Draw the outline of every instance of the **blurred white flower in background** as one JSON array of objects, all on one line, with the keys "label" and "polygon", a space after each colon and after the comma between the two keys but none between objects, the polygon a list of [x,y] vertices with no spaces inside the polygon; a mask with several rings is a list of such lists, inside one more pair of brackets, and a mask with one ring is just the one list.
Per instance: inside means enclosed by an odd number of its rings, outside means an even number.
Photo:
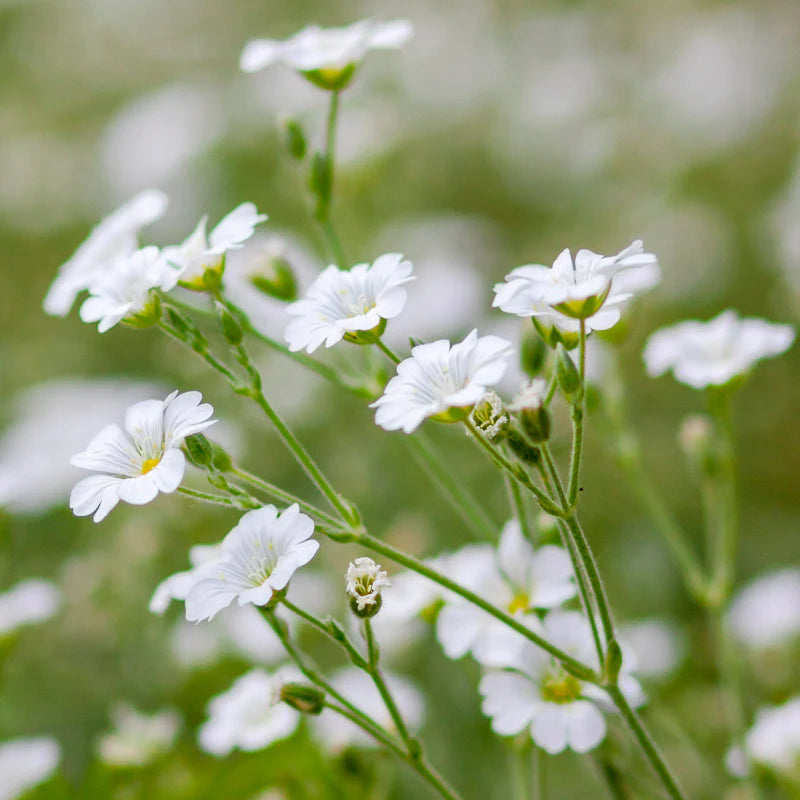
[{"label": "blurred white flower in background", "polygon": [[790,567],[765,574],[755,579],[738,591],[732,601],[729,612],[729,624],[734,635],[740,643],[756,650],[777,647],[800,639],[800,568]]},{"label": "blurred white flower in background", "polygon": [[180,448],[185,437],[206,429],[216,421],[208,419],[213,413],[212,405],[201,402],[202,395],[195,391],[180,393],[176,390],[163,401],[145,400],[130,407],[125,414],[125,433],[115,424],[108,425],[95,436],[84,451],[72,457],[72,465],[100,473],[83,479],[75,485],[70,496],[70,506],[77,517],[93,514],[95,523],[102,521],[121,500],[138,506],[153,501],[159,492],[170,493],[176,490],[183,478],[186,458]]},{"label": "blurred white flower in background", "polygon": [[[356,667],[347,667],[331,675],[330,682],[333,687],[382,728],[394,731],[393,721],[377,688],[369,675]],[[358,726],[331,710],[325,709],[319,716],[312,719],[313,731],[328,750],[338,752],[348,747],[374,748],[379,744]],[[419,730],[425,715],[425,702],[422,694],[411,682],[400,676],[384,671],[383,677],[410,731]]]},{"label": "blurred white flower in background", "polygon": [[204,751],[216,756],[225,756],[236,748],[246,751],[260,750],[279,740],[290,736],[296,729],[302,715],[281,701],[281,691],[284,685],[303,678],[295,667],[284,667],[270,674],[261,668],[254,669],[237,679],[228,690],[214,697],[207,706],[208,719],[201,727],[198,734],[199,744]]},{"label": "blurred white flower in background", "polygon": [[670,677],[685,659],[687,651],[686,635],[674,624],[661,619],[644,619],[619,625],[618,640],[623,650],[627,667],[641,677],[653,680],[661,680]]},{"label": "blurred white flower in background", "polygon": [[21,738],[0,743],[0,800],[15,800],[36,786],[48,780],[56,770],[61,757],[60,745],[53,739],[46,736],[36,738]]},{"label": "blurred white flower in background", "polygon": [[39,579],[26,579],[0,594],[0,637],[10,634],[20,627],[45,621],[54,616],[61,607],[62,599],[60,590],[52,583]]},{"label": "blurred white flower in background", "polygon": [[766,219],[767,225],[765,236],[766,241],[777,249],[777,260],[785,280],[800,299],[800,226],[797,222],[800,218],[800,159],[798,159],[789,183],[773,204]]},{"label": "blurred white flower in background", "polygon": [[688,321],[657,330],[647,341],[643,355],[648,373],[655,377],[671,370],[677,380],[696,389],[722,385],[747,372],[760,360],[782,354],[792,345],[795,337],[794,329],[789,325],[771,323],[757,318],[740,318],[733,310],[727,310],[708,322]]},{"label": "blurred white flower in background", "polygon": [[96,748],[99,759],[106,764],[118,767],[140,767],[145,766],[170,750],[174,744],[182,724],[181,715],[176,711],[168,709],[151,714],[145,714],[126,704],[118,704],[111,712],[112,729],[101,735],[98,739]]},{"label": "blurred white flower in background", "polygon": [[786,775],[800,781],[800,697],[795,697],[778,706],[759,710],[752,726],[746,733],[743,750],[746,759],[761,766]]}]

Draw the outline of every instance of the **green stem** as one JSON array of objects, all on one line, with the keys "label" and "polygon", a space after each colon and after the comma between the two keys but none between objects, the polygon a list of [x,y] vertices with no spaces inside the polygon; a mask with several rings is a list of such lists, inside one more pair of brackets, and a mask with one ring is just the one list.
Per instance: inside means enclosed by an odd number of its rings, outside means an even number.
[{"label": "green stem", "polygon": [[319,209],[318,219],[325,238],[334,260],[335,265],[342,269],[346,268],[347,260],[339,237],[331,220],[331,209],[335,179],[336,135],[340,96],[338,91],[332,91],[331,94],[326,126],[325,154],[329,171],[329,196],[323,207]]},{"label": "green stem", "polygon": [[231,508],[242,509],[242,505],[229,497],[212,493],[208,493],[196,490],[183,486],[179,486],[177,491],[182,494],[197,500],[210,504],[223,506]]},{"label": "green stem", "polygon": [[382,339],[378,338],[375,344],[387,357],[391,361],[395,364],[399,364],[402,359],[398,356],[384,343]]},{"label": "green stem", "polygon": [[577,397],[572,400],[571,407],[571,413],[573,432],[568,489],[568,508],[576,507],[579,492],[580,474],[583,447],[584,431],[585,397],[586,328],[585,320],[581,319],[580,324],[579,355],[579,370],[581,386]]},{"label": "green stem", "polygon": [[241,388],[241,384],[235,374],[231,371],[205,348],[199,349],[193,346],[180,332],[162,319],[157,326],[172,338],[191,348],[194,353],[220,374],[235,388]]},{"label": "green stem", "polygon": [[388,735],[378,729],[374,729],[364,724],[363,718],[359,715],[354,713],[345,707],[335,705],[325,700],[323,704],[325,708],[329,709],[341,715],[355,724],[383,745],[393,753],[404,760],[406,759],[406,753],[402,747]]}]

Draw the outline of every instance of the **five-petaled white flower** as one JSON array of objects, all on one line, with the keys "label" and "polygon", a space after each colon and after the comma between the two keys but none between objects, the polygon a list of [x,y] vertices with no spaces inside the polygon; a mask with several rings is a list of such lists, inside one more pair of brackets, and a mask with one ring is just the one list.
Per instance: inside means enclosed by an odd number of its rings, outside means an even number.
[{"label": "five-petaled white flower", "polygon": [[356,341],[358,332],[379,330],[385,321],[399,315],[406,303],[406,291],[402,284],[414,279],[411,273],[414,266],[400,254],[393,253],[380,256],[371,264],[357,264],[349,270],[341,270],[332,265],[326,268],[311,285],[303,298],[286,307],[287,313],[296,317],[286,326],[285,337],[292,351],[304,349],[311,353],[324,343],[326,347],[332,347],[344,338]]},{"label": "five-petaled white flower", "polygon": [[[556,608],[576,595],[571,563],[568,554],[560,547],[548,544],[535,550],[522,534],[518,522],[513,520],[505,525],[496,551],[488,545],[471,545],[464,549],[470,553],[470,558],[451,557],[451,576],[497,606],[512,614],[528,616],[537,610]],[[470,652],[481,663],[488,666],[502,664],[508,656],[508,647],[517,648],[516,638],[504,637],[505,626],[485,612],[456,595],[449,595],[437,618],[436,635],[446,655],[451,658],[459,658]]]},{"label": "five-petaled white flower", "polygon": [[562,251],[551,267],[540,265],[519,266],[506,276],[505,282],[496,284],[493,305],[508,313],[524,317],[536,317],[567,331],[577,331],[581,319],[585,320],[587,330],[604,330],[612,327],[620,318],[620,305],[630,298],[634,291],[652,284],[659,277],[657,259],[653,254],[644,252],[642,242],[638,240],[614,256],[603,256],[586,249],[579,250],[574,259],[568,249]]},{"label": "five-petaled white flower", "polygon": [[237,679],[228,690],[212,699],[208,706],[209,718],[200,729],[198,736],[202,750],[217,756],[224,756],[236,748],[249,752],[265,748],[276,741],[290,736],[296,730],[301,714],[281,701],[281,691],[284,685],[303,678],[295,667],[283,667],[272,673],[259,668],[254,669]]},{"label": "five-petaled white flower", "polygon": [[224,264],[224,257],[228,251],[240,248],[254,234],[255,226],[267,220],[267,215],[259,214],[254,204],[248,202],[240,205],[223,218],[209,233],[206,232],[207,216],[202,218],[190,236],[181,245],[164,248],[162,257],[171,265],[178,270],[180,284],[188,288],[201,290],[205,289],[204,276],[207,270],[221,274]]},{"label": "five-petaled white flower", "polygon": [[174,743],[181,726],[181,718],[177,711],[168,709],[152,714],[145,714],[126,704],[117,704],[111,712],[113,728],[100,736],[97,742],[97,751],[99,759],[106,764],[119,767],[138,767],[145,766],[170,749]]},{"label": "five-petaled white flower", "polygon": [[121,259],[130,256],[137,248],[137,233],[143,227],[161,218],[166,210],[168,201],[166,195],[156,190],[145,190],[101,221],[68,261],[62,265],[44,300],[44,311],[53,316],[65,316],[70,310],[78,294],[88,288],[97,277]]},{"label": "five-petaled white flower", "polygon": [[237,597],[240,606],[250,603],[259,606],[267,605],[274,592],[285,589],[295,571],[313,558],[320,544],[311,537],[314,531],[314,522],[300,511],[296,503],[280,514],[272,504],[247,512],[225,538],[218,557],[210,559],[195,571],[194,583],[186,598],[186,620],[193,621],[211,619]]},{"label": "five-petaled white flower", "polygon": [[358,611],[368,606],[374,606],[380,601],[381,587],[387,587],[391,585],[387,572],[380,567],[374,560],[368,557],[359,557],[349,564],[346,574],[346,592],[356,603]]},{"label": "five-petaled white flower", "polygon": [[762,359],[782,354],[792,345],[796,331],[789,325],[772,323],[758,318],[741,318],[732,310],[727,310],[708,322],[686,321],[657,331],[649,338],[644,351],[644,358],[648,373],[652,376],[659,376],[671,369],[677,380],[695,389],[724,385],[746,372]]},{"label": "five-petaled white flower", "polygon": [[279,62],[305,75],[316,84],[326,89],[343,89],[349,82],[355,68],[370,49],[395,49],[401,47],[414,33],[411,24],[406,20],[379,22],[371,20],[363,20],[346,27],[332,28],[307,27],[285,41],[259,39],[248,42],[241,55],[240,66],[244,72],[255,72]]},{"label": "five-petaled white flower", "polygon": [[375,419],[377,424],[387,430],[401,429],[408,434],[418,427],[426,417],[437,417],[447,422],[460,417],[447,412],[451,409],[469,409],[483,397],[487,388],[498,383],[506,370],[507,360],[514,351],[511,343],[495,335],[478,337],[477,330],[473,330],[462,342],[451,346],[447,339],[420,345],[412,348],[411,357],[398,364],[397,375],[388,382],[383,395],[370,407],[377,408]]},{"label": "five-petaled white flower", "polygon": [[158,320],[158,306],[152,290],[160,289],[168,292],[177,284],[178,271],[166,262],[157,247],[149,246],[119,259],[107,270],[96,276],[89,288],[90,297],[83,302],[80,309],[80,317],[85,322],[99,322],[98,331],[103,333],[122,321],[135,325],[144,326],[155,324]]},{"label": "five-petaled white flower", "polygon": [[0,800],[15,800],[36,786],[48,780],[56,769],[60,760],[60,746],[54,739],[47,737],[21,738],[0,743]]},{"label": "five-petaled white flower", "polygon": [[17,628],[27,625],[46,621],[56,614],[61,605],[61,593],[55,585],[42,579],[29,579],[21,582],[0,594],[0,637],[14,632]]},{"label": "five-petaled white flower", "polygon": [[202,401],[200,392],[179,393],[175,391],[164,400],[146,400],[131,406],[126,412],[124,433],[117,424],[108,425],[97,434],[84,451],[74,456],[69,463],[101,474],[82,479],[73,489],[70,498],[70,506],[77,517],[93,514],[95,523],[102,521],[120,500],[136,505],[144,504],[153,500],[159,492],[168,493],[175,491],[182,480],[185,468],[185,458],[180,448],[184,438],[207,428],[216,421],[209,419],[213,412],[212,406]]}]

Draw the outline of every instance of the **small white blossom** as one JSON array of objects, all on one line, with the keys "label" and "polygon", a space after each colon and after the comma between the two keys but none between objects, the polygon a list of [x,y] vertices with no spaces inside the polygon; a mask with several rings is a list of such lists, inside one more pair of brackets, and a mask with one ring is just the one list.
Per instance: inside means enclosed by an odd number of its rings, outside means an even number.
[{"label": "small white blossom", "polygon": [[271,673],[259,668],[252,670],[236,680],[228,690],[212,699],[208,706],[208,719],[200,729],[198,737],[201,748],[212,755],[225,756],[236,748],[249,752],[263,749],[275,742],[291,735],[297,727],[301,714],[281,701],[281,691],[284,684],[302,679],[300,673],[293,667],[285,667]]},{"label": "small white blossom", "polygon": [[184,477],[185,459],[180,447],[185,437],[202,431],[216,422],[209,419],[213,411],[212,405],[201,403],[202,397],[199,392],[179,393],[175,391],[163,401],[147,400],[131,406],[126,413],[124,433],[116,424],[108,425],[97,434],[85,450],[71,458],[72,465],[100,473],[83,479],[73,488],[70,498],[70,507],[77,516],[87,516],[94,513],[94,522],[101,522],[121,499],[136,506],[153,501],[159,492],[168,493],[175,491]]},{"label": "small white blossom", "polygon": [[771,323],[757,318],[740,318],[733,310],[727,310],[708,322],[686,321],[657,331],[649,338],[644,351],[644,358],[648,373],[652,376],[659,376],[671,369],[677,380],[695,389],[724,385],[736,377],[745,374],[761,359],[780,355],[792,345],[796,334],[791,326]]},{"label": "small white blossom", "polygon": [[255,72],[279,62],[301,73],[322,73],[320,77],[323,84],[334,86],[340,81],[346,83],[352,70],[371,49],[395,49],[400,47],[411,37],[413,30],[410,23],[404,19],[387,22],[363,20],[346,27],[332,28],[307,27],[285,41],[259,39],[248,42],[241,55],[240,66],[244,72]]},{"label": "small white blossom", "polygon": [[34,787],[48,780],[54,773],[60,760],[60,747],[56,741],[46,736],[36,738],[21,738],[0,743],[0,800],[16,800]]},{"label": "small white blossom", "polygon": [[223,267],[225,254],[229,251],[240,248],[255,233],[255,226],[267,220],[267,215],[259,214],[254,204],[248,202],[240,205],[223,218],[209,233],[206,232],[207,216],[202,218],[190,236],[181,245],[164,248],[163,253],[164,260],[178,270],[180,283],[188,288],[204,289],[203,277],[206,270],[221,272]]},{"label": "small white blossom", "polygon": [[493,390],[488,390],[479,403],[475,405],[470,414],[470,421],[490,440],[497,438],[507,427],[509,423],[509,416],[499,395]]},{"label": "small white blossom", "polygon": [[310,561],[319,549],[319,543],[311,537],[314,531],[314,522],[300,511],[295,503],[279,515],[277,509],[271,505],[246,513],[224,539],[219,556],[205,563],[195,571],[194,582],[186,598],[186,620],[193,621],[211,619],[236,598],[240,606],[250,603],[259,606],[267,605],[275,591],[284,590],[296,570]]},{"label": "small white blossom", "polygon": [[739,591],[732,601],[729,613],[729,622],[733,635],[743,644],[755,650],[777,647],[800,639],[800,569],[790,567],[771,572],[756,579]]},{"label": "small white blossom", "polygon": [[356,601],[358,610],[362,610],[368,606],[373,606],[378,602],[381,595],[381,588],[391,586],[388,575],[374,560],[368,557],[359,557],[349,564],[346,574],[346,593]]},{"label": "small white blossom", "polygon": [[572,332],[578,329],[580,319],[584,319],[588,330],[604,330],[612,327],[620,318],[620,305],[632,296],[633,292],[650,285],[657,276],[658,265],[655,255],[644,252],[642,242],[637,240],[615,256],[603,256],[584,249],[577,252],[574,261],[568,248],[562,251],[551,267],[540,265],[528,265],[516,268],[506,276],[505,282],[496,284],[493,305],[508,313],[524,317],[543,317],[545,321]]},{"label": "small white blossom", "polygon": [[777,707],[761,709],[757,714],[753,725],[745,736],[744,749],[746,756],[752,761],[762,766],[791,776],[800,781],[800,695]]},{"label": "small white blossom", "polygon": [[80,317],[85,323],[98,322],[98,330],[102,334],[122,321],[141,325],[152,324],[157,321],[155,300],[152,291],[157,289],[169,291],[177,284],[178,271],[166,262],[158,248],[150,246],[118,259],[111,267],[98,275],[89,286],[90,297],[83,302],[80,309]]},{"label": "small white blossom", "polygon": [[61,606],[61,593],[55,585],[47,581],[39,579],[29,579],[19,583],[0,595],[0,637],[13,632],[20,627],[45,621],[55,615]]},{"label": "small white blossom", "polygon": [[166,710],[153,714],[144,714],[125,704],[120,704],[114,708],[111,714],[113,729],[101,735],[97,743],[97,751],[99,759],[106,764],[119,767],[140,767],[148,764],[172,748],[181,726],[181,717],[175,710]]},{"label": "small white blossom", "polygon": [[65,316],[70,310],[78,294],[87,289],[97,277],[121,259],[130,256],[137,248],[137,234],[141,228],[161,218],[166,210],[168,199],[162,192],[153,189],[141,192],[98,224],[69,260],[61,267],[58,275],[49,289],[44,301],[44,310],[50,315]]},{"label": "small white blossom", "polygon": [[542,378],[536,378],[523,385],[520,391],[512,398],[512,402],[509,405],[509,410],[517,412],[529,409],[535,410],[541,407],[544,403],[547,392],[547,382]]},{"label": "small white blossom", "polygon": [[375,419],[377,424],[387,430],[401,429],[406,433],[411,433],[428,417],[445,416],[450,408],[468,408],[480,401],[487,389],[501,380],[514,347],[506,340],[495,336],[478,337],[477,330],[473,330],[462,342],[452,345],[446,340],[419,345],[412,349],[410,358],[404,360],[397,366],[397,374],[388,382],[384,394],[370,407],[377,408]]},{"label": "small white blossom", "polygon": [[221,555],[221,544],[209,546],[205,545],[193,546],[189,552],[189,558],[192,569],[178,572],[171,575],[162,581],[156,588],[149,603],[149,610],[153,613],[160,615],[164,614],[173,600],[184,601],[193,586],[197,568]]},{"label": "small white blossom", "polygon": [[396,317],[402,310],[406,301],[406,291],[403,285],[414,278],[411,274],[414,266],[400,254],[391,253],[380,256],[370,265],[365,263],[356,265],[349,270],[341,270],[334,266],[327,267],[308,289],[304,297],[287,307],[287,313],[296,317],[286,327],[285,336],[291,350],[297,351],[305,348],[309,354],[323,344],[329,348],[356,332],[376,329],[386,320]]},{"label": "small white blossom", "polygon": [[626,666],[640,676],[654,680],[664,679],[676,670],[686,656],[687,643],[682,631],[676,625],[661,619],[648,619],[624,624],[619,627],[618,638],[624,654]]}]

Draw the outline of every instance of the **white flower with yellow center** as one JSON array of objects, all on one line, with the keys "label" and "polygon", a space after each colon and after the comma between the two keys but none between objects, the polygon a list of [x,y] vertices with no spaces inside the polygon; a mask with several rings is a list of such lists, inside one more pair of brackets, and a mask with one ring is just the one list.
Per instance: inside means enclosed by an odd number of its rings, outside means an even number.
[{"label": "white flower with yellow center", "polygon": [[139,193],[127,203],[105,218],[95,227],[69,260],[60,269],[58,275],[51,285],[44,301],[44,312],[56,316],[65,316],[70,310],[78,294],[89,288],[96,278],[121,259],[129,256],[138,248],[137,235],[141,228],[163,217],[168,201],[166,195],[156,190],[146,190]]},{"label": "white flower with yellow center", "polygon": [[46,737],[22,738],[0,743],[0,800],[15,800],[36,786],[48,780],[56,770],[61,757],[59,744],[53,739]]},{"label": "white flower with yellow center", "polygon": [[257,606],[267,605],[274,592],[285,589],[295,571],[313,558],[320,544],[311,537],[314,531],[314,522],[294,504],[279,515],[276,507],[269,505],[246,513],[224,539],[218,556],[209,560],[195,571],[192,586],[186,598],[186,620],[197,621],[211,619],[236,598],[240,606],[251,603]]},{"label": "white flower with yellow center", "polygon": [[410,357],[397,366],[397,375],[390,380],[383,394],[371,407],[377,408],[375,419],[377,424],[387,430],[401,430],[410,434],[429,416],[448,422],[466,418],[469,410],[482,399],[488,387],[495,385],[503,378],[513,347],[509,341],[496,336],[479,336],[474,329],[462,342],[452,345],[446,340],[415,346]]},{"label": "white flower with yellow center", "polygon": [[70,506],[77,516],[94,515],[94,522],[102,521],[120,500],[137,506],[152,501],[159,492],[170,493],[176,490],[184,476],[185,458],[180,448],[185,437],[203,431],[216,421],[209,419],[213,412],[212,406],[203,402],[200,392],[179,393],[175,391],[164,400],[146,400],[131,406],[125,416],[125,431],[115,424],[108,425],[99,432],[84,451],[74,456],[69,462],[75,466],[99,473],[81,480],[71,491]]},{"label": "white flower with yellow center", "polygon": [[387,572],[380,567],[374,560],[368,557],[359,557],[349,564],[346,574],[346,592],[356,604],[358,611],[364,610],[366,607],[378,605],[381,600],[381,589],[391,585]]},{"label": "white flower with yellow center", "polygon": [[789,325],[772,323],[758,318],[740,318],[733,310],[727,310],[708,322],[687,321],[656,331],[648,340],[643,355],[648,373],[652,376],[659,376],[671,370],[677,380],[695,389],[724,385],[747,372],[760,360],[782,354],[791,346],[795,338],[795,330]]},{"label": "white flower with yellow center", "polygon": [[307,27],[285,41],[259,39],[248,42],[241,55],[240,66],[243,71],[250,73],[258,71],[276,63],[282,63],[302,74],[321,88],[332,90],[340,90],[348,84],[356,67],[370,49],[397,49],[410,39],[413,33],[411,23],[405,20],[386,22],[363,20],[346,27],[334,28]]},{"label": "white flower with yellow center", "polygon": [[287,313],[295,317],[286,327],[285,337],[292,351],[304,349],[311,353],[324,343],[326,347],[331,347],[343,339],[357,341],[359,332],[373,331],[379,334],[386,320],[396,317],[402,310],[406,301],[406,291],[403,285],[412,279],[413,265],[400,254],[392,253],[380,256],[371,264],[357,264],[349,270],[341,270],[334,266],[327,267],[309,288],[304,297],[288,306]]},{"label": "white flower with yellow center", "polygon": [[168,709],[152,714],[145,714],[126,704],[119,704],[112,710],[111,717],[113,729],[101,735],[97,742],[97,751],[99,759],[106,764],[118,767],[141,767],[147,765],[166,752],[173,746],[181,726],[181,717],[176,711]]},{"label": "white flower with yellow center", "polygon": [[268,220],[267,215],[259,214],[254,204],[248,202],[240,205],[223,218],[209,233],[206,232],[207,216],[202,218],[190,236],[181,245],[164,248],[163,258],[178,271],[180,284],[184,287],[203,291],[206,287],[205,274],[208,270],[221,276],[224,266],[225,255],[228,251],[240,248],[254,235],[256,225]]}]

